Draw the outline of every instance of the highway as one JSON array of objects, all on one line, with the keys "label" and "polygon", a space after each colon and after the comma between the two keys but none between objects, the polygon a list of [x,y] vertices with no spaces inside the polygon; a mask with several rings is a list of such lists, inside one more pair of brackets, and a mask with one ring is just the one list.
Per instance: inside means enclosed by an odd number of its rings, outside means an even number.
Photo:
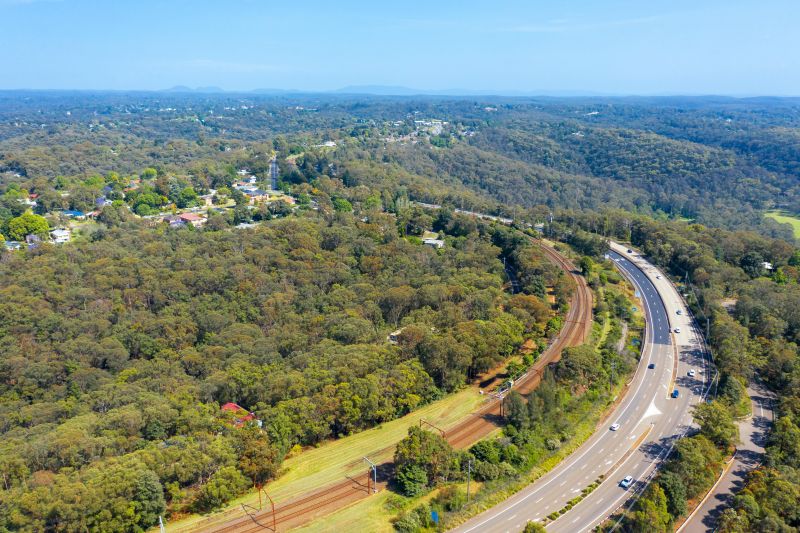
[{"label": "highway", "polygon": [[[691,425],[690,408],[707,394],[712,372],[706,360],[700,337],[678,292],[666,276],[635,253],[627,253],[626,247],[613,243],[609,256],[636,288],[645,311],[647,325],[641,360],[623,399],[603,425],[579,448],[546,475],[508,499],[455,529],[459,532],[520,532],[528,520],[545,521],[548,530],[569,533],[591,530],[643,489],[658,464],[669,452],[675,440],[684,434]],[[603,483],[573,508],[553,521],[546,522],[547,515],[561,509],[601,475],[605,476]],[[621,487],[619,482],[629,474],[635,481],[627,490]],[[613,422],[621,424],[617,432],[608,429]],[[679,390],[679,398],[669,396],[673,389]],[[687,375],[692,368],[697,372],[693,378]]]}]

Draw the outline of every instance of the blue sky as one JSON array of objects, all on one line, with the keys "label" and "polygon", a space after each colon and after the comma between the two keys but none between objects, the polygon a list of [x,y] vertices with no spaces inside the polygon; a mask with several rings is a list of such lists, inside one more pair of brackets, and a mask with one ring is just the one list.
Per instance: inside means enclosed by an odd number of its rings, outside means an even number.
[{"label": "blue sky", "polygon": [[554,93],[572,91],[618,94],[667,94],[800,95],[800,0],[629,0],[429,1],[177,0],[0,0],[0,89],[162,89],[176,85],[217,86],[227,90],[266,88],[325,90],[352,85],[396,85],[429,90],[454,89]]}]

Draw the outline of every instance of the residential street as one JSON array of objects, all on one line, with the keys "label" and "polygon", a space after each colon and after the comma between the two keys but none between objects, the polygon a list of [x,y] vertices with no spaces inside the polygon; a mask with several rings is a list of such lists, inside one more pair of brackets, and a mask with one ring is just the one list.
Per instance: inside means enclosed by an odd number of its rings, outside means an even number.
[{"label": "residential street", "polygon": [[734,493],[743,487],[747,473],[757,467],[762,460],[769,428],[773,420],[772,399],[769,392],[762,384],[755,382],[747,389],[752,401],[752,415],[739,423],[740,442],[733,464],[702,505],[678,531],[686,533],[699,533],[714,530],[720,515],[730,504]]}]

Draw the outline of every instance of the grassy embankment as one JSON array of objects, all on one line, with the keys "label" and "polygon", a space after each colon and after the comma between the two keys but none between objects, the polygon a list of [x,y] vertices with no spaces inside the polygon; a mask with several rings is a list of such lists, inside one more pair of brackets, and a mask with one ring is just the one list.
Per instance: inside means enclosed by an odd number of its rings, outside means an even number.
[{"label": "grassy embankment", "polygon": [[[366,455],[377,463],[392,459],[394,444],[406,436],[409,427],[418,424],[421,418],[443,428],[448,428],[476,410],[485,397],[478,394],[477,389],[470,387],[432,403],[404,417],[385,423],[380,426],[340,439],[328,442],[316,448],[309,449],[284,461],[281,476],[266,487],[271,497],[277,502],[284,502],[300,495],[344,479],[346,475],[361,474],[365,469],[362,458]],[[240,504],[257,505],[258,497],[254,491],[229,503],[227,512],[223,511],[203,516],[195,515],[171,524],[169,528],[172,532],[186,531],[221,523],[232,518],[231,512],[241,515]]]}]

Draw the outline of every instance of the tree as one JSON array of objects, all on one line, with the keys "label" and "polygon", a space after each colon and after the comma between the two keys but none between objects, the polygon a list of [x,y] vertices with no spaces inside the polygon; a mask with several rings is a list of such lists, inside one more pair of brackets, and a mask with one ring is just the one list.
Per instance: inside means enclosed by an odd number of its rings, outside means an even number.
[{"label": "tree", "polygon": [[605,372],[602,366],[602,357],[598,351],[591,345],[584,344],[580,346],[568,348],[563,351],[561,359],[556,368],[556,373],[560,380],[572,383],[574,388],[589,388],[603,377]]},{"label": "tree", "polygon": [[158,517],[164,514],[166,507],[166,503],[164,497],[164,491],[157,475],[152,471],[148,469],[141,471],[134,485],[132,498],[131,502],[134,506],[139,517],[140,522],[144,527],[154,525],[158,522]]},{"label": "tree", "polygon": [[721,453],[709,439],[702,433],[691,437],[680,439],[675,445],[675,454],[666,467],[666,471],[675,473],[681,480],[686,488],[686,498],[694,498],[712,485],[718,474],[722,463]]},{"label": "tree", "polygon": [[416,464],[407,464],[397,469],[396,480],[402,493],[409,497],[415,497],[424,493],[428,487],[428,478],[426,470],[423,467]]},{"label": "tree", "polygon": [[738,429],[734,423],[732,416],[728,408],[722,403],[716,400],[709,403],[703,403],[699,404],[693,408],[693,415],[700,427],[700,432],[707,437],[715,444],[721,448],[726,449],[733,445],[738,439]]},{"label": "tree", "polygon": [[334,209],[338,212],[343,212],[347,213],[352,212],[353,208],[351,203],[346,199],[337,197],[332,200],[333,205]]},{"label": "tree", "polygon": [[415,479],[420,478],[410,466],[417,466],[425,472],[427,477],[427,483],[437,483],[448,478],[453,468],[454,453],[451,447],[444,438],[439,435],[415,426],[409,428],[407,437],[400,441],[395,449],[394,462],[399,472],[405,472]]},{"label": "tree", "polygon": [[184,208],[191,207],[197,205],[198,201],[198,196],[193,187],[185,187],[178,194],[175,202],[178,208]]},{"label": "tree", "polygon": [[231,499],[237,496],[248,486],[248,482],[244,475],[234,467],[227,466],[220,469],[212,475],[208,482],[203,485],[197,494],[194,504],[195,509],[199,511],[206,511],[218,508]]},{"label": "tree", "polygon": [[243,474],[249,477],[254,485],[260,486],[275,475],[280,461],[277,450],[271,444],[266,433],[262,432],[257,426],[250,424],[238,429],[236,436],[236,449],[239,456],[238,467]]},{"label": "tree", "polygon": [[511,391],[505,400],[505,408],[507,421],[518,430],[524,430],[529,427],[528,408],[520,394],[516,391]]},{"label": "tree", "polygon": [[157,177],[158,173],[156,169],[149,167],[143,170],[141,174],[141,178],[144,180],[151,180]]},{"label": "tree", "polygon": [[662,488],[667,498],[667,507],[671,516],[675,518],[682,516],[687,512],[687,507],[686,488],[680,477],[673,472],[666,471],[662,473],[658,478],[658,483]]},{"label": "tree", "polygon": [[633,515],[631,526],[632,531],[639,533],[665,533],[670,530],[671,517],[667,509],[667,499],[661,486],[657,483],[650,484],[637,503],[637,508]]},{"label": "tree", "polygon": [[11,219],[8,223],[8,229],[9,237],[13,240],[20,241],[25,240],[27,235],[36,235],[42,237],[48,235],[49,227],[47,221],[42,217],[29,212],[25,212],[21,216]]}]

